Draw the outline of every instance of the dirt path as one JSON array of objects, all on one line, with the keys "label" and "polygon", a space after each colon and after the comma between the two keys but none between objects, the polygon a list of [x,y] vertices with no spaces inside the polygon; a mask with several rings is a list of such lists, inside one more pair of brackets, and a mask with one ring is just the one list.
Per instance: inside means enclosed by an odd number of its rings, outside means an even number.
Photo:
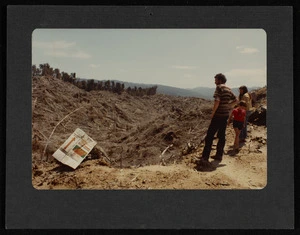
[{"label": "dirt path", "polygon": [[[267,168],[266,127],[250,125],[249,139],[241,148],[240,152],[236,155],[232,156],[225,154],[223,160],[214,171],[197,171],[195,168],[195,159],[200,156],[203,146],[201,146],[193,153],[185,156],[183,161],[174,163],[166,166],[160,165],[153,165],[141,167],[123,168],[115,168],[107,166],[99,159],[84,161],[75,171],[57,162],[56,164],[44,163],[35,167],[33,174],[33,184],[36,189],[94,189],[98,190],[107,189],[205,189],[261,189],[267,185]],[[233,132],[232,128],[227,128],[227,141],[225,149],[226,154],[230,150],[230,146],[233,140]],[[215,142],[211,155],[213,155],[215,150]]]}]

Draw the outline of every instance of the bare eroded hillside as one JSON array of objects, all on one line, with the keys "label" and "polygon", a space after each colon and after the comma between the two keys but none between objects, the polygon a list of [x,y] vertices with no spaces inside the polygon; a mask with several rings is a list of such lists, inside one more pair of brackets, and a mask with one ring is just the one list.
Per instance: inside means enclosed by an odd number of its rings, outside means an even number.
[{"label": "bare eroded hillside", "polygon": [[[86,92],[73,85],[54,78],[43,77],[32,79],[32,174],[33,186],[38,189],[208,189],[261,188],[266,185],[267,160],[266,147],[266,126],[250,125],[248,141],[242,147],[238,155],[232,157],[228,154],[233,141],[233,132],[232,127],[227,128],[227,144],[225,148],[226,154],[223,161],[212,171],[196,171],[195,166],[195,161],[201,154],[203,146],[202,140],[209,124],[209,117],[212,106],[211,101],[199,98],[159,95],[136,97],[123,93],[119,95],[105,91],[96,91]],[[51,156],[54,152],[70,135],[78,126],[97,142],[96,146],[76,170],[62,164]]]}]

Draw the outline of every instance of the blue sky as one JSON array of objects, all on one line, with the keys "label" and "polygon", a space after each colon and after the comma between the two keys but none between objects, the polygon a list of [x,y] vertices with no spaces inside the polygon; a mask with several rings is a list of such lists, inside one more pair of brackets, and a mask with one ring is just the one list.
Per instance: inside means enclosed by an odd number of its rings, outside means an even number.
[{"label": "blue sky", "polygon": [[77,77],[90,79],[101,80],[107,79],[150,84],[159,84],[182,88],[209,87],[215,87],[214,80],[214,75],[221,72],[227,77],[227,86],[236,87],[243,85],[250,87],[255,86],[261,87],[266,85],[266,39],[267,35],[263,29],[35,29],[32,34],[32,64],[37,65],[45,63],[49,63],[51,67],[59,69],[64,72],[71,73],[75,72]]}]

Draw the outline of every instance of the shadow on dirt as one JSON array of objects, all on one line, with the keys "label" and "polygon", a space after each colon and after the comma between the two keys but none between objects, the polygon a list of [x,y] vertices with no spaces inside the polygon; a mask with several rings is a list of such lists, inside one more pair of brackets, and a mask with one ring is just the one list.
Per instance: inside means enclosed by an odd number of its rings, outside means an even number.
[{"label": "shadow on dirt", "polygon": [[228,150],[226,153],[226,155],[228,155],[232,157],[235,157],[238,153],[238,151],[236,150]]},{"label": "shadow on dirt", "polygon": [[212,160],[214,161],[211,161],[211,163],[215,168],[222,167],[226,166],[226,164],[220,164],[220,161],[216,160]]},{"label": "shadow on dirt", "polygon": [[226,164],[220,164],[220,161],[216,160],[214,160],[210,162],[204,164],[200,162],[196,163],[196,166],[194,167],[197,171],[206,172],[211,172],[216,170],[217,168],[226,166]]},{"label": "shadow on dirt", "polygon": [[51,171],[62,172],[70,172],[74,171],[74,169],[66,165],[61,165],[59,166],[58,166],[52,169]]}]

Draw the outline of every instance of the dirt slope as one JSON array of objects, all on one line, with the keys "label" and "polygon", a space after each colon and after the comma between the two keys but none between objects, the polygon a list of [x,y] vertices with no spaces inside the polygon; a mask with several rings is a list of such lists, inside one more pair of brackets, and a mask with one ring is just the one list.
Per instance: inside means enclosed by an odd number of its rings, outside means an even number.
[{"label": "dirt slope", "polygon": [[[160,95],[137,97],[130,96],[125,93],[120,95],[102,91],[86,92],[72,85],[53,78],[42,77],[33,79],[32,104],[33,108],[32,129],[32,178],[33,186],[38,189],[261,189],[267,184],[267,168],[266,127],[262,126],[250,125],[248,141],[241,147],[241,151],[235,156],[229,155],[234,135],[232,127],[227,128],[227,140],[224,159],[213,171],[199,171],[195,169],[195,161],[201,154],[203,147],[201,140],[204,136],[209,123],[209,116],[212,105],[211,101],[198,98],[189,98]],[[62,144],[77,127],[81,128],[98,143],[90,154],[75,171],[52,158],[53,152]],[[78,108],[78,110],[57,125],[67,115]],[[216,151],[214,146],[211,156]],[[47,143],[46,153],[43,152]],[[165,155],[160,156],[165,149]]]}]

